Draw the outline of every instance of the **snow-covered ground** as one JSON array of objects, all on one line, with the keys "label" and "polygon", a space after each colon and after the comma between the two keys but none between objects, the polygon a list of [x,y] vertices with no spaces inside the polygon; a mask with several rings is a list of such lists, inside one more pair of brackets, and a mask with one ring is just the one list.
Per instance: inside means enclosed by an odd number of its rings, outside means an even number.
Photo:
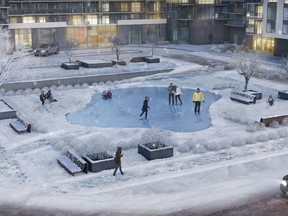
[{"label": "snow-covered ground", "polygon": [[[2,206],[14,204],[28,208],[42,208],[53,213],[61,210],[77,215],[167,215],[173,213],[180,215],[201,215],[219,209],[235,205],[265,194],[280,194],[279,185],[281,178],[287,174],[286,162],[288,154],[288,128],[286,124],[274,127],[260,127],[254,122],[259,122],[260,118],[265,117],[287,114],[287,101],[277,99],[278,90],[287,90],[287,81],[282,82],[252,78],[249,85],[250,89],[262,92],[263,98],[250,106],[229,100],[231,90],[243,85],[245,79],[233,70],[211,70],[206,66],[167,57],[167,53],[172,52],[178,55],[190,55],[182,51],[164,48],[158,51],[162,64],[150,66],[156,69],[160,66],[173,64],[174,70],[168,73],[164,73],[114,82],[100,83],[90,86],[63,86],[53,89],[52,93],[58,101],[54,103],[47,103],[42,107],[39,98],[39,91],[26,91],[22,94],[10,92],[1,96],[7,103],[17,110],[18,114],[32,123],[32,133],[18,135],[9,126],[10,119],[0,121],[1,128],[0,141],[0,186],[1,190],[0,201]],[[194,114],[190,94],[198,87],[206,92],[222,96],[218,100],[211,104],[207,112],[201,112],[199,119],[203,115],[209,115],[212,123],[209,128],[191,132],[176,132],[155,127],[120,127],[116,123],[107,127],[93,127],[69,123],[66,114],[79,111],[89,104],[94,96],[100,95],[104,89],[118,90],[123,88],[128,92],[140,87],[159,88],[166,88],[171,81],[190,93],[182,94],[183,106]],[[124,155],[122,160],[124,175],[112,176],[113,169],[95,173],[81,174],[73,177],[57,164],[57,159],[67,148],[72,147],[82,154],[99,149],[107,149],[112,155],[118,146],[122,146]],[[137,152],[137,144],[154,137],[174,146],[174,156],[166,159],[148,161]],[[114,110],[128,111],[130,106],[140,103],[134,118],[138,118],[144,94],[139,96],[139,101],[135,101],[137,96],[133,95],[130,100],[126,98],[124,103],[116,103]],[[46,79],[50,76],[66,76],[71,71],[64,71],[59,67],[44,67],[35,78],[35,83],[44,73]],[[27,57],[29,61],[35,61],[35,65],[40,65],[44,62],[63,61],[64,56],[59,55],[46,58]],[[153,104],[161,104],[165,109],[170,106],[153,98],[149,112],[152,121],[162,114],[160,108],[154,111]],[[198,50],[196,55],[229,61],[229,57]],[[21,80],[32,80],[37,71],[23,68]],[[87,73],[104,73],[101,69],[81,69],[79,76],[83,76]],[[266,102],[270,93],[275,99],[275,106],[269,106]],[[197,125],[196,118],[191,118],[191,125]],[[135,51],[124,56],[129,60]],[[100,110],[96,116],[91,116],[91,121],[103,112]],[[91,112],[86,112],[88,122]],[[190,116],[183,111],[183,118]],[[143,71],[147,66],[139,64]],[[116,70],[123,71],[119,65]],[[164,101],[169,99],[163,94]],[[78,72],[72,71],[72,77]],[[126,121],[122,118],[114,121]],[[181,127],[181,123],[174,127]],[[102,105],[97,108],[104,109]]]}]

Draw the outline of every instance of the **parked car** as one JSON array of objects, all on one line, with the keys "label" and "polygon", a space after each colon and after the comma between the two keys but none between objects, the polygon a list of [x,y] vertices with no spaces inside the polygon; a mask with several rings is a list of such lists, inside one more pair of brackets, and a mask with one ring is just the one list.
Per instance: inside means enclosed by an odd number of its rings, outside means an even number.
[{"label": "parked car", "polygon": [[42,56],[47,56],[51,54],[58,54],[59,52],[59,47],[56,43],[52,42],[53,43],[46,43],[40,44],[40,46],[34,50],[34,55],[37,56],[41,55]]},{"label": "parked car", "polygon": [[281,180],[280,189],[284,195],[288,197],[288,175],[286,175],[285,177],[284,175],[282,182]]}]

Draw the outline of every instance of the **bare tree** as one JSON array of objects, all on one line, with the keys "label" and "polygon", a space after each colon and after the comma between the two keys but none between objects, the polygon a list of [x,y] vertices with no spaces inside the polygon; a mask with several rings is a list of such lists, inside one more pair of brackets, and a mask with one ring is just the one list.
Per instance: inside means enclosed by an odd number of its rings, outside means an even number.
[{"label": "bare tree", "polygon": [[164,39],[154,35],[155,36],[149,36],[145,38],[145,41],[146,43],[151,45],[151,56],[153,59],[154,53],[154,51],[156,48],[157,47],[162,43],[163,43]]},{"label": "bare tree", "polygon": [[72,60],[73,52],[78,46],[78,44],[76,42],[67,40],[63,40],[58,43],[60,47],[68,58],[70,64],[71,62],[72,64]]},{"label": "bare tree", "polygon": [[121,48],[126,44],[125,40],[121,37],[116,35],[117,36],[113,36],[109,37],[109,41],[112,45],[112,50],[115,52],[116,56],[118,62],[120,59]]},{"label": "bare tree", "polygon": [[14,49],[14,44],[11,38],[9,30],[3,27],[0,27],[0,85],[1,85],[9,80],[13,73],[12,72],[18,70],[14,70],[15,68],[15,62],[19,59],[24,55],[20,47],[19,51]]},{"label": "bare tree", "polygon": [[244,90],[246,91],[248,87],[248,83],[249,83],[251,77],[256,73],[259,66],[259,57],[257,53],[252,51],[240,51],[238,50],[234,52],[232,57],[234,61],[234,64],[237,71],[240,75],[244,77],[245,81],[245,83]]}]

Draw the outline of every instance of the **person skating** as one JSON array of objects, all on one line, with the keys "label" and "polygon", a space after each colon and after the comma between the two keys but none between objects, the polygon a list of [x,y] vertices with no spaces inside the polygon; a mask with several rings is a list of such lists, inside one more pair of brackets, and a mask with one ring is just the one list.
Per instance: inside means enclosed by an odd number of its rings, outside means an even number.
[{"label": "person skating", "polygon": [[119,167],[119,170],[122,176],[124,174],[121,167],[121,159],[123,155],[122,153],[122,149],[121,147],[117,147],[117,150],[115,154],[114,161],[116,166],[114,172],[113,171],[113,176],[115,176],[118,169]]},{"label": "person skating", "polygon": [[180,102],[180,105],[182,105],[181,94],[182,94],[181,90],[179,86],[174,86],[176,87],[175,96],[176,106],[177,104],[177,98]]},{"label": "person skating", "polygon": [[148,113],[148,109],[150,109],[149,105],[148,104],[148,100],[149,100],[148,96],[146,96],[143,102],[142,111],[141,115],[140,113],[140,119],[145,112],[145,119],[149,119],[147,117]]},{"label": "person skating", "polygon": [[198,87],[195,93],[194,91],[193,98],[193,103],[195,103],[195,105],[194,112],[197,113],[197,111],[199,115],[200,111],[201,102],[204,102],[204,98],[202,93]]},{"label": "person skating", "polygon": [[169,103],[170,106],[171,102],[171,98],[172,100],[172,105],[174,105],[174,98],[175,90],[176,90],[174,85],[172,84],[174,83],[170,83],[169,87],[168,85],[168,89],[169,97],[168,95]]}]

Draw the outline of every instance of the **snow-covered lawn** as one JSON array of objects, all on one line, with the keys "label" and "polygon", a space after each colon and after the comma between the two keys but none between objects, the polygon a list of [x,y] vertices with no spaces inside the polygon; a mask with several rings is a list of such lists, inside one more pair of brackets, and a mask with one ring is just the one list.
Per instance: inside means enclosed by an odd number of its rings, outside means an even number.
[{"label": "snow-covered lawn", "polygon": [[[230,100],[230,93],[233,88],[243,84],[244,80],[234,71],[220,71],[210,74],[205,72],[208,67],[180,61],[172,60],[177,66],[172,72],[127,80],[78,88],[64,87],[53,89],[53,95],[59,101],[41,106],[38,93],[14,94],[3,95],[3,99],[10,105],[17,110],[18,114],[32,123],[32,133],[18,135],[9,126],[10,119],[0,121],[1,128],[0,141],[0,204],[15,203],[28,207],[38,207],[48,209],[59,209],[79,212],[83,215],[100,213],[104,215],[135,215],[139,214],[154,215],[189,210],[192,214],[208,213],[211,209],[230,206],[262,194],[279,193],[279,181],[287,172],[286,164],[287,156],[288,127],[284,124],[274,128],[262,127],[255,123],[263,117],[287,114],[287,105],[288,101],[277,99],[278,91],[287,89],[287,83],[260,79],[251,79],[250,88],[263,93],[263,99],[257,100],[256,104],[246,105]],[[206,129],[190,132],[173,132],[159,128],[135,127],[90,127],[69,123],[65,115],[81,110],[90,103],[94,95],[100,95],[104,89],[130,89],[142,87],[167,87],[171,81],[192,93],[198,86],[204,92],[211,92],[222,97],[209,106],[209,112],[212,126]],[[122,146],[124,155],[122,161],[124,175],[112,176],[113,170],[78,175],[73,177],[57,164],[56,158],[65,152],[66,148],[72,147],[82,154],[94,150],[106,148],[112,155],[118,146]],[[171,158],[149,161],[137,153],[137,144],[154,136],[174,146],[174,156]],[[193,113],[192,95],[183,94],[183,107],[188,106]],[[135,96],[124,103],[116,106],[115,110],[120,108],[124,110],[135,104]],[[269,106],[266,102],[270,93],[275,99],[275,106]],[[56,74],[60,68],[45,68],[47,73]],[[149,115],[157,117],[158,113],[153,113],[153,98]],[[191,124],[198,124],[192,118]],[[143,97],[138,99],[142,103]],[[134,118],[138,118],[138,111]]]}]

